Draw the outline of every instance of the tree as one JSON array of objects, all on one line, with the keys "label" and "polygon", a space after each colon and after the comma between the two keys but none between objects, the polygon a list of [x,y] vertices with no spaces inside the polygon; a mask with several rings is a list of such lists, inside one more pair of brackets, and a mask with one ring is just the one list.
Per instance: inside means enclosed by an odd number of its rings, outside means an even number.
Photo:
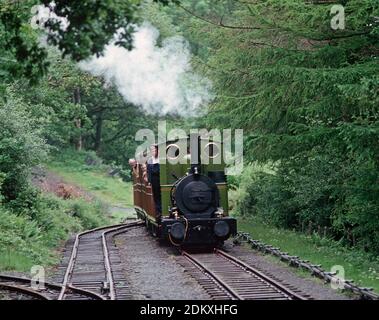
[{"label": "tree", "polygon": [[234,1],[233,5],[226,1],[204,1],[198,2],[182,1],[180,7],[168,7],[165,11],[182,34],[188,37],[196,53],[197,68],[212,79],[216,98],[210,106],[205,122],[208,127],[245,129],[245,154],[247,160],[259,160],[262,165],[273,163],[274,174],[264,172],[249,180],[245,201],[250,212],[258,213],[284,227],[298,227],[310,221],[321,226],[328,226],[333,229],[335,237],[373,251],[379,251],[378,217],[379,207],[378,181],[379,177],[378,123],[379,109],[378,96],[379,8],[379,3],[369,0],[357,0],[345,1],[346,26],[345,30],[332,30],[331,25],[331,5],[314,5],[301,0],[272,0],[268,1]]},{"label": "tree", "polygon": [[[10,86],[15,93],[30,107],[29,111],[34,117],[45,120],[40,129],[48,143],[58,149],[73,146],[77,148],[79,141],[82,148],[95,151],[106,160],[122,165],[128,165],[129,157],[132,157],[137,146],[134,140],[135,132],[143,128],[155,126],[156,119],[143,113],[138,107],[126,102],[115,87],[106,82],[102,78],[93,76],[83,71],[68,58],[62,58],[57,50],[49,50],[48,60],[50,64],[49,75],[40,79],[39,83],[31,87],[28,81],[19,81]],[[79,100],[73,98],[77,92],[80,93],[80,103],[74,103]]]},{"label": "tree", "polygon": [[136,142],[134,141],[135,133],[140,129],[153,126],[154,121],[152,117],[145,115],[138,107],[126,102],[115,87],[100,78],[93,78],[93,80],[83,93],[82,100],[87,109],[87,116],[91,121],[92,125],[90,133],[87,138],[86,147],[94,150],[106,160],[113,161],[119,164],[127,165],[129,158],[133,156],[136,146]]},{"label": "tree", "polygon": [[7,90],[8,102],[0,107],[0,173],[1,181],[0,190],[4,201],[14,201],[23,192],[29,188],[28,178],[32,168],[34,166],[46,159],[48,148],[43,138],[43,134],[40,128],[41,121],[29,112],[30,108],[26,103],[17,97],[16,93],[12,89]]},{"label": "tree", "polygon": [[[118,45],[128,48],[132,48],[132,36],[133,26],[137,21],[136,13],[140,4],[140,0],[106,0],[100,1],[84,0],[76,1],[58,0],[54,1],[46,0],[26,0],[22,1],[6,0],[0,0],[0,7],[0,60],[2,64],[0,80],[8,80],[24,76],[33,82],[40,78],[47,71],[47,49],[40,44],[40,32],[33,31],[31,23],[35,10],[31,9],[38,5],[46,5],[50,10],[51,14],[43,26],[48,29],[47,42],[55,46],[62,52],[63,56],[70,56],[73,60],[78,61],[85,59],[93,55],[101,55],[106,45],[113,41]],[[172,1],[166,0],[155,0],[166,5]]]}]

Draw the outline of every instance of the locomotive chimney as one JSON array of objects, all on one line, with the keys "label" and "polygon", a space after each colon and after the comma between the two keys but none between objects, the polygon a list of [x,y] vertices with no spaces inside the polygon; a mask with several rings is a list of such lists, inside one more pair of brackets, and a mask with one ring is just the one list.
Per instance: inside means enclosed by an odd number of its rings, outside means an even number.
[{"label": "locomotive chimney", "polygon": [[191,169],[190,173],[194,174],[196,175],[201,174],[201,158],[200,154],[201,136],[198,134],[191,134],[190,137],[190,142],[191,162]]}]

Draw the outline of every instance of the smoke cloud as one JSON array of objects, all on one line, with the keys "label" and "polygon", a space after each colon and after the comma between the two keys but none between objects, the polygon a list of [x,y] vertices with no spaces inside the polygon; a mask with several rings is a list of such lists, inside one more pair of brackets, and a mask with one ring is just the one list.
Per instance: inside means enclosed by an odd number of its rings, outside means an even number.
[{"label": "smoke cloud", "polygon": [[130,51],[112,44],[106,47],[104,56],[98,58],[94,57],[88,61],[79,64],[82,69],[96,76],[103,76],[107,81],[116,85],[120,93],[126,101],[142,107],[147,113],[163,115],[170,114],[177,114],[183,116],[189,116],[197,114],[212,100],[210,81],[193,72],[190,61],[191,54],[188,42],[183,37],[177,36],[165,39],[159,47],[158,45],[159,31],[149,23],[145,22],[137,28],[134,37],[134,48]]}]

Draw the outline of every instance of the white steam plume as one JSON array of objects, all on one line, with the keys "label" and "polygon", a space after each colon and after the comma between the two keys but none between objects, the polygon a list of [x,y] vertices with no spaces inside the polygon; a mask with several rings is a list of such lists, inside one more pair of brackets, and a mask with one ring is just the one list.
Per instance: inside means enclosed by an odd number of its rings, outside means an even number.
[{"label": "white steam plume", "polygon": [[213,98],[210,93],[211,85],[209,81],[192,72],[190,61],[191,55],[188,43],[183,37],[177,36],[165,39],[160,47],[156,44],[159,37],[159,31],[146,21],[142,26],[138,27],[134,35],[134,49],[130,51],[112,44],[106,47],[104,56],[80,63],[80,68],[97,76],[103,76],[106,80],[115,84],[126,101],[142,107],[147,113],[163,115],[168,114],[178,114],[183,116],[194,115]]}]

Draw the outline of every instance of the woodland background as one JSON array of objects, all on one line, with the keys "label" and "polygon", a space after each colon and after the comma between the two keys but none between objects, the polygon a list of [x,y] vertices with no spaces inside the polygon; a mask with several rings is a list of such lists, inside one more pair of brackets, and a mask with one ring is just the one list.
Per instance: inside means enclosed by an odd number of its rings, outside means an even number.
[{"label": "woodland background", "polygon": [[[142,128],[156,128],[158,120],[166,119],[171,127],[190,127],[245,129],[245,169],[243,175],[229,179],[234,209],[237,215],[259,217],[274,226],[302,231],[310,225],[317,230],[327,228],[329,236],[345,245],[377,255],[379,250],[379,2],[375,0],[356,0],[332,1],[345,6],[346,29],[334,31],[330,26],[330,3],[299,0],[259,0],[144,1],[70,1],[56,0],[55,14],[67,17],[70,25],[64,33],[56,22],[49,25],[56,32],[44,39],[51,45],[41,44],[42,31],[31,27],[32,6],[50,1],[22,1],[0,0],[0,251],[16,247],[20,254],[26,253],[36,260],[48,259],[49,253],[39,248],[53,247],[70,232],[104,223],[100,204],[89,204],[79,200],[67,202],[42,194],[30,182],[31,172],[52,156],[70,148],[90,151],[93,158],[99,157],[121,171],[125,180],[129,178],[128,159],[133,157],[136,145],[134,138],[136,131]],[[138,106],[126,102],[114,86],[78,68],[77,62],[101,52],[119,28],[126,30],[118,44],[130,49],[133,24],[148,21],[160,30],[160,40],[179,34],[188,40],[193,54],[192,63],[197,72],[212,81],[214,98],[201,117],[185,117],[174,114],[160,116],[147,114]]]}]

